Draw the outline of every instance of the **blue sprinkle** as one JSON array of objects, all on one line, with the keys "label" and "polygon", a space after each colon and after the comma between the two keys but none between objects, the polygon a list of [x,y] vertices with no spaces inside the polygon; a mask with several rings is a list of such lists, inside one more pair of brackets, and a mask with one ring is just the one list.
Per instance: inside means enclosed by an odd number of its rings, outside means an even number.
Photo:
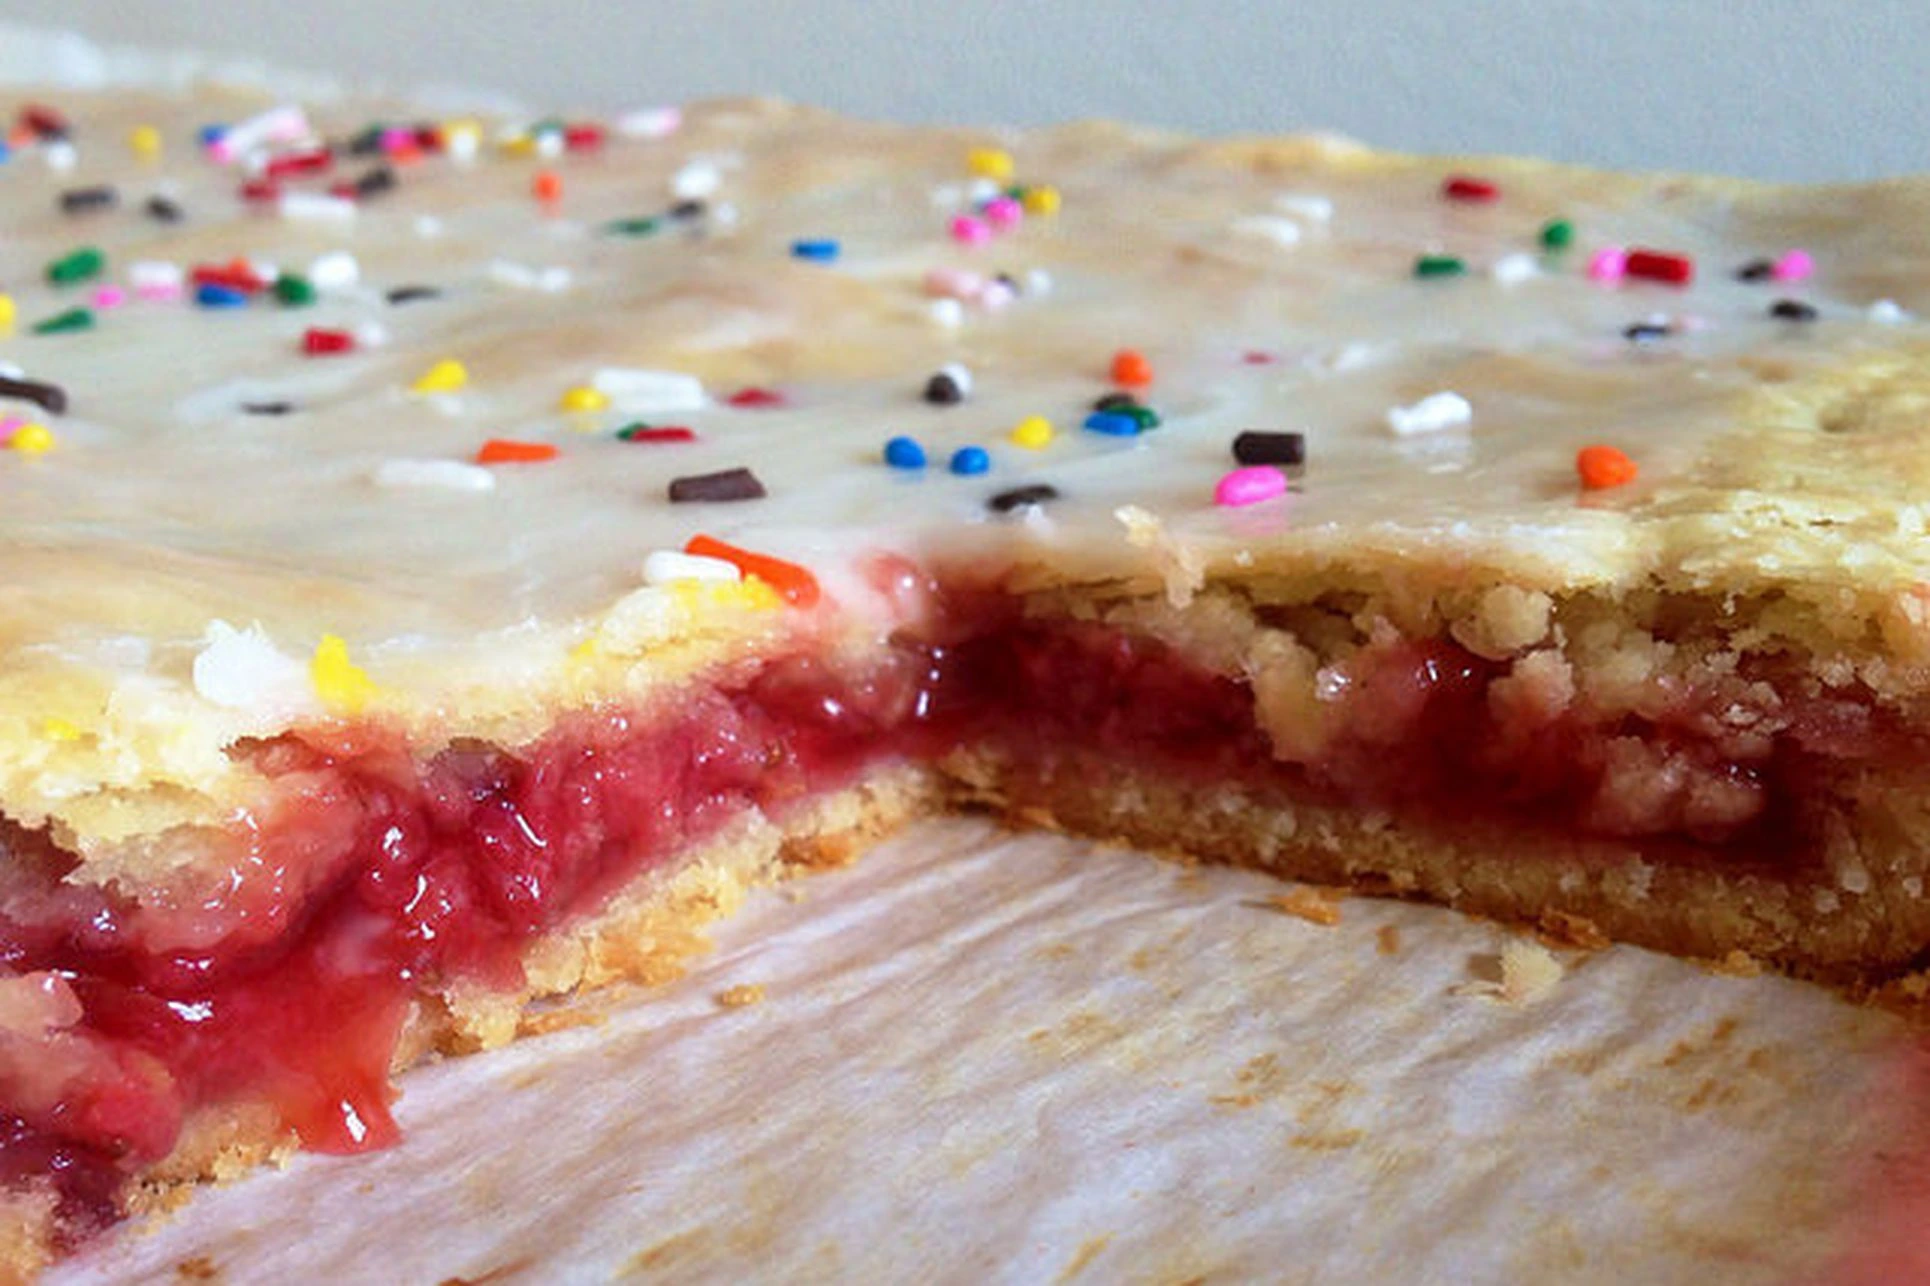
[{"label": "blue sprinkle", "polygon": [[913,438],[906,436],[897,436],[887,441],[884,451],[884,461],[892,467],[907,470],[923,469],[928,462],[924,448]]},{"label": "blue sprinkle", "polygon": [[211,146],[219,141],[226,134],[228,127],[224,124],[214,123],[201,126],[198,132],[198,139],[201,146],[206,147]]},{"label": "blue sprinkle", "polygon": [[1128,414],[1116,412],[1095,412],[1084,420],[1083,427],[1088,430],[1112,436],[1136,436],[1140,431],[1140,423],[1136,418]]},{"label": "blue sprinkle", "polygon": [[976,446],[968,446],[958,449],[951,458],[950,469],[954,474],[971,476],[986,473],[990,467],[990,457],[984,448]]},{"label": "blue sprinkle", "polygon": [[792,257],[820,262],[831,262],[839,257],[841,247],[839,241],[832,239],[796,240],[791,247]]},{"label": "blue sprinkle", "polygon": [[4,142],[0,142],[0,163],[4,163],[11,158],[11,150]]},{"label": "blue sprinkle", "polygon": [[195,300],[200,306],[208,308],[233,308],[245,306],[249,299],[245,291],[216,283],[204,283],[197,286]]}]

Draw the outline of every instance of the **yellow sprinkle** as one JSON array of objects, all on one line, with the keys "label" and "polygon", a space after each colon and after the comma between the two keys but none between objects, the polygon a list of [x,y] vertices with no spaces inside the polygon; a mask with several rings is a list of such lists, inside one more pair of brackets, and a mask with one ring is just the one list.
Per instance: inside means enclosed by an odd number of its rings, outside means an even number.
[{"label": "yellow sprinkle", "polygon": [[0,293],[0,335],[10,331],[14,328],[17,311],[13,298],[8,294]]},{"label": "yellow sprinkle", "polygon": [[747,577],[739,581],[712,581],[693,579],[674,580],[666,587],[680,607],[687,612],[711,611],[735,607],[753,610],[776,610],[784,606],[784,600],[768,583],[754,577]]},{"label": "yellow sprinkle", "polygon": [[72,722],[58,717],[49,717],[43,720],[41,727],[42,735],[48,740],[58,742],[71,742],[79,740],[82,735],[82,730]]},{"label": "yellow sprinkle", "polygon": [[1014,162],[1010,154],[998,148],[974,148],[968,154],[967,161],[968,169],[974,176],[988,178],[1001,182],[1009,181],[1014,173]]},{"label": "yellow sprinkle", "polygon": [[160,131],[152,125],[143,124],[135,127],[129,134],[129,146],[136,156],[145,161],[153,161],[159,157],[162,147],[162,137]]},{"label": "yellow sprinkle", "polygon": [[29,455],[44,454],[55,446],[56,439],[53,433],[40,423],[26,423],[15,429],[6,442],[14,451]]},{"label": "yellow sprinkle", "polygon": [[534,152],[536,145],[535,137],[526,133],[502,141],[500,145],[502,150],[506,153],[513,156],[525,156]]},{"label": "yellow sprinkle", "polygon": [[1061,205],[1061,197],[1057,188],[1048,185],[1027,188],[1022,196],[1021,203],[1028,214],[1043,216],[1050,216],[1057,213]]},{"label": "yellow sprinkle", "polygon": [[1028,416],[1019,422],[1010,433],[1010,440],[1016,445],[1033,450],[1043,449],[1054,437],[1054,428],[1050,421],[1043,416]]},{"label": "yellow sprinkle", "polygon": [[595,388],[587,386],[577,386],[565,392],[560,402],[560,409],[570,412],[595,412],[607,409],[611,403],[609,397]]},{"label": "yellow sprinkle", "polygon": [[364,670],[350,661],[345,641],[337,635],[324,635],[317,647],[310,665],[311,680],[324,705],[335,713],[356,714],[364,710],[380,691]]},{"label": "yellow sprinkle", "polygon": [[468,382],[468,372],[461,362],[451,359],[445,359],[437,362],[411,385],[414,392],[422,394],[453,392],[462,389]]}]

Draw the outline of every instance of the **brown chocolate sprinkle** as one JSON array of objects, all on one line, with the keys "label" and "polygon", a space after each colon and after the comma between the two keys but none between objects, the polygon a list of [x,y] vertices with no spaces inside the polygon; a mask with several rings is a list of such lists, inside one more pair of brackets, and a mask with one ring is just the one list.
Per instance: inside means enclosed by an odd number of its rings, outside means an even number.
[{"label": "brown chocolate sprinkle", "polygon": [[1038,507],[1051,500],[1058,499],[1061,493],[1054,487],[1048,484],[1031,484],[1000,492],[990,497],[986,502],[989,509],[996,513],[1005,514],[1021,508]]},{"label": "brown chocolate sprinkle", "polygon": [[1299,466],[1305,463],[1305,434],[1298,432],[1246,431],[1236,436],[1232,444],[1232,453],[1236,461],[1243,465],[1270,465]]},{"label": "brown chocolate sprinkle", "polygon": [[930,377],[923,391],[923,399],[928,403],[936,405],[952,405],[961,402],[964,396],[963,390],[953,376],[942,371]]},{"label": "brown chocolate sprinkle", "polygon": [[1802,301],[1790,299],[1783,299],[1775,302],[1769,309],[1769,315],[1775,319],[1794,322],[1805,323],[1817,320],[1818,314],[1815,307]]},{"label": "brown chocolate sprinkle", "polygon": [[40,381],[0,377],[0,398],[5,398],[31,402],[53,415],[65,414],[69,397],[64,389],[56,385]]},{"label": "brown chocolate sprinkle", "polygon": [[243,402],[241,410],[252,415],[279,416],[289,414],[295,409],[293,403],[286,401]]},{"label": "brown chocolate sprinkle", "polygon": [[680,477],[670,481],[668,493],[672,503],[740,501],[763,498],[768,494],[761,482],[749,468],[741,467],[709,474]]},{"label": "brown chocolate sprinkle", "polygon": [[181,221],[185,217],[182,207],[171,199],[158,195],[149,198],[144,207],[146,214],[157,221],[164,223],[173,223]]},{"label": "brown chocolate sprinkle", "polygon": [[1769,280],[1774,274],[1774,263],[1768,259],[1757,259],[1749,261],[1735,272],[1736,280],[1747,282],[1759,282]]},{"label": "brown chocolate sprinkle", "polygon": [[1140,404],[1132,393],[1114,391],[1101,396],[1091,405],[1094,412],[1109,413],[1131,410]]},{"label": "brown chocolate sprinkle", "polygon": [[437,299],[442,293],[436,288],[424,285],[408,285],[390,289],[386,295],[386,302],[391,305],[402,305],[415,302]]},{"label": "brown chocolate sprinkle", "polygon": [[108,209],[118,204],[118,194],[116,189],[108,185],[98,185],[89,187],[72,189],[62,192],[59,197],[59,207],[64,214],[73,215]]},{"label": "brown chocolate sprinkle", "polygon": [[397,175],[391,166],[383,165],[371,169],[355,180],[354,187],[357,197],[367,198],[389,191],[397,186]]},{"label": "brown chocolate sprinkle", "polygon": [[1667,324],[1643,322],[1629,325],[1622,332],[1624,338],[1633,343],[1643,343],[1668,338],[1673,332]]}]

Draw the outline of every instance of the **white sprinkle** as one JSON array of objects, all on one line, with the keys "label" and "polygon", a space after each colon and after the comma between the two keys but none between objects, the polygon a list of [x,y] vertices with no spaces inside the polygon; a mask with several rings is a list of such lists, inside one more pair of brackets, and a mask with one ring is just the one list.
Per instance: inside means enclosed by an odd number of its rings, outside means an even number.
[{"label": "white sprinkle", "polygon": [[424,239],[434,239],[440,237],[444,231],[444,224],[442,220],[434,215],[418,215],[413,224],[413,230],[418,237]]},{"label": "white sprinkle", "polygon": [[308,137],[312,132],[305,114],[298,105],[282,105],[262,112],[228,128],[209,148],[210,153],[223,164],[230,164],[268,143],[287,142]]},{"label": "white sprinkle", "polygon": [[538,289],[548,293],[559,293],[568,289],[573,284],[573,275],[570,269],[562,266],[553,266],[541,270],[537,276],[536,284]]},{"label": "white sprinkle", "polygon": [[1468,424],[1472,417],[1472,407],[1464,397],[1451,391],[1443,391],[1431,395],[1408,407],[1395,407],[1388,410],[1386,418],[1389,427],[1396,435],[1404,437],[1438,432]]},{"label": "white sprinkle", "polygon": [[265,712],[299,710],[310,705],[311,689],[306,665],[276,648],[257,625],[240,631],[222,620],[210,621],[205,636],[205,644],[192,663],[192,680],[197,693],[212,704],[231,709],[261,710]]},{"label": "white sprinkle", "polygon": [[965,200],[965,192],[961,185],[954,183],[936,185],[930,192],[931,204],[941,209],[954,209],[963,204]]},{"label": "white sprinkle", "polygon": [[960,363],[950,362],[941,366],[936,374],[949,377],[961,394],[969,395],[973,386],[973,378],[969,369]]},{"label": "white sprinkle", "polygon": [[714,232],[734,228],[739,220],[739,210],[733,202],[717,202],[710,207],[708,217],[709,228]]},{"label": "white sprinkle", "polygon": [[358,213],[357,202],[327,193],[299,191],[284,191],[278,198],[278,211],[282,218],[300,221],[327,221],[346,222],[354,220]]},{"label": "white sprinkle", "polygon": [[1287,217],[1275,215],[1250,215],[1235,219],[1230,229],[1237,234],[1267,241],[1283,248],[1296,246],[1302,240],[1302,232],[1298,223]]},{"label": "white sprinkle", "polygon": [[138,291],[145,289],[172,289],[182,286],[185,281],[185,272],[180,266],[170,262],[154,260],[137,260],[128,266],[128,278],[131,286]]},{"label": "white sprinkle", "polygon": [[1494,262],[1490,270],[1493,280],[1504,286],[1512,286],[1538,276],[1540,271],[1534,256],[1524,252],[1518,252],[1505,255]]},{"label": "white sprinkle", "polygon": [[967,189],[968,198],[973,205],[987,202],[1001,195],[1004,190],[999,182],[989,177],[979,177],[972,180]]},{"label": "white sprinkle", "polygon": [[322,255],[311,263],[308,274],[311,284],[319,291],[325,292],[346,290],[356,285],[360,279],[359,263],[354,256],[345,251],[337,251]]},{"label": "white sprinkle", "polygon": [[672,178],[671,187],[673,194],[680,199],[704,199],[714,194],[721,187],[722,173],[717,165],[707,160],[692,160],[678,170]]},{"label": "white sprinkle", "polygon": [[555,130],[545,130],[535,136],[534,149],[537,156],[544,159],[555,159],[565,152],[566,141],[562,132]]},{"label": "white sprinkle", "polygon": [[494,283],[508,288],[558,293],[572,285],[573,277],[569,269],[559,266],[538,269],[513,261],[499,259],[491,261],[487,269],[488,278]]},{"label": "white sprinkle", "polygon": [[615,131],[622,136],[632,138],[659,139],[675,133],[682,125],[682,111],[671,105],[625,111],[614,122]]},{"label": "white sprinkle", "polygon": [[480,149],[480,132],[473,124],[450,127],[443,132],[442,139],[445,152],[455,162],[465,164],[473,162]]},{"label": "white sprinkle", "polygon": [[1276,197],[1274,203],[1277,208],[1304,221],[1322,224],[1330,223],[1334,210],[1333,203],[1329,198],[1316,194],[1290,193]]},{"label": "white sprinkle", "polygon": [[1869,306],[1867,314],[1869,320],[1877,324],[1890,325],[1899,324],[1911,319],[1911,314],[1893,300],[1885,298],[1878,300]]},{"label": "white sprinkle", "polygon": [[734,582],[742,578],[741,570],[734,564],[722,559],[693,555],[671,550],[655,550],[646,557],[643,568],[643,576],[646,583],[653,586],[663,586],[679,581]]},{"label": "white sprinkle", "polygon": [[496,486],[496,474],[484,467],[456,460],[396,458],[384,462],[375,469],[373,477],[376,484],[384,488],[439,489],[476,493],[491,492]]},{"label": "white sprinkle", "polygon": [[358,347],[371,349],[383,347],[388,343],[390,338],[388,330],[378,322],[366,321],[355,326],[353,331]]},{"label": "white sprinkle", "polygon": [[1026,293],[1030,295],[1039,296],[1050,294],[1054,285],[1054,279],[1046,269],[1034,268],[1027,271],[1024,278]]},{"label": "white sprinkle", "polygon": [[935,324],[948,329],[955,328],[961,325],[964,318],[964,306],[958,299],[947,297],[929,300],[928,311],[931,319]]},{"label": "white sprinkle", "polygon": [[1008,306],[1017,298],[1017,292],[1006,282],[995,279],[986,284],[978,293],[975,301],[980,307],[989,312],[999,311]]},{"label": "white sprinkle", "polygon": [[594,370],[590,380],[591,387],[609,398],[613,407],[623,413],[641,415],[674,413],[701,410],[707,403],[701,380],[685,373],[634,368],[605,367]]},{"label": "white sprinkle", "polygon": [[17,380],[25,378],[25,369],[13,363],[0,361],[0,377]]},{"label": "white sprinkle", "polygon": [[43,159],[48,167],[57,172],[68,172],[75,168],[78,158],[76,149],[72,144],[63,140],[56,140],[43,145],[41,152]]}]

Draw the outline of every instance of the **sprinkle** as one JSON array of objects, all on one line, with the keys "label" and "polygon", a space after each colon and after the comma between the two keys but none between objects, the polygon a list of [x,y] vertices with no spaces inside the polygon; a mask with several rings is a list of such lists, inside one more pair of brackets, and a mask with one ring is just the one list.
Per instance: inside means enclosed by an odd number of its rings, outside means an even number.
[{"label": "sprinkle", "polygon": [[973,476],[983,474],[989,471],[991,462],[989,454],[984,448],[972,445],[959,448],[952,456],[949,465],[950,471],[955,474],[965,476]]},{"label": "sprinkle", "polygon": [[1691,283],[1693,276],[1693,263],[1686,255],[1643,249],[1633,249],[1628,254],[1625,266],[1626,274],[1632,278],[1685,286]]},{"label": "sprinkle", "polygon": [[595,387],[585,386],[578,386],[565,391],[559,402],[559,409],[566,412],[579,413],[598,412],[608,409],[610,405],[610,397]]},{"label": "sprinkle", "polygon": [[298,106],[284,105],[269,109],[222,130],[207,141],[207,147],[214,160],[222,164],[231,164],[247,153],[271,143],[288,142],[310,136],[313,132],[302,110]]},{"label": "sprinkle", "polygon": [[493,491],[497,484],[495,475],[487,468],[461,461],[442,459],[392,459],[382,463],[374,472],[373,479],[378,486],[393,489],[432,489],[474,493]]},{"label": "sprinkle", "polygon": [[353,352],[356,346],[354,336],[346,330],[317,328],[311,327],[304,332],[301,351],[312,356],[335,355]]},{"label": "sprinkle", "polygon": [[595,370],[589,381],[590,388],[608,399],[606,404],[630,415],[657,415],[700,410],[708,404],[701,379],[685,373],[636,368],[605,367]]},{"label": "sprinkle", "polygon": [[615,236],[638,237],[652,235],[660,229],[661,221],[655,216],[643,216],[614,220],[604,224],[602,229],[605,234]]},{"label": "sprinkle", "polygon": [[923,289],[927,295],[965,300],[975,298],[985,286],[986,280],[981,274],[958,268],[938,268],[928,271],[923,279]]},{"label": "sprinkle", "polygon": [[316,291],[312,283],[304,277],[294,273],[282,273],[276,277],[273,288],[277,300],[285,306],[294,307],[308,306],[316,301]]},{"label": "sprinkle", "polygon": [[91,305],[97,309],[105,311],[118,308],[126,303],[126,293],[120,286],[106,285],[97,289],[91,297]]},{"label": "sprinkle", "polygon": [[337,635],[324,635],[317,647],[310,664],[310,677],[317,694],[333,713],[354,715],[362,712],[378,694],[379,690],[364,671],[350,660],[345,641]]},{"label": "sprinkle", "polygon": [[1303,235],[1300,225],[1290,218],[1271,214],[1247,215],[1235,220],[1231,226],[1232,231],[1241,235],[1269,241],[1282,248],[1292,247],[1300,243]]},{"label": "sprinkle", "polygon": [[1049,484],[1031,484],[996,493],[987,500],[987,507],[995,513],[1009,513],[1022,508],[1036,508],[1060,496],[1059,490]]},{"label": "sprinkle", "polygon": [[1454,175],[1445,180],[1442,186],[1442,195],[1448,200],[1470,203],[1490,203],[1498,199],[1500,192],[1499,187],[1491,181],[1467,175]]},{"label": "sprinkle", "polygon": [[1024,418],[1012,430],[1008,438],[1016,445],[1029,450],[1040,450],[1049,444],[1055,435],[1054,425],[1044,417],[1035,415]]},{"label": "sprinkle", "polygon": [[1127,392],[1113,391],[1102,395],[1093,402],[1092,409],[1096,411],[1111,412],[1124,411],[1139,405],[1136,395]]},{"label": "sprinkle", "polygon": [[1566,218],[1556,218],[1548,221],[1541,228],[1538,235],[1539,244],[1547,251],[1557,251],[1566,249],[1572,244],[1574,236],[1574,224]]},{"label": "sprinkle", "polygon": [[490,262],[487,271],[490,281],[512,288],[556,293],[568,288],[572,280],[572,274],[568,269],[559,265],[538,270],[517,262],[498,259]]},{"label": "sprinkle", "polygon": [[970,378],[963,368],[952,364],[931,375],[924,386],[921,396],[925,402],[934,405],[953,405],[962,402],[969,388]]},{"label": "sprinkle", "polygon": [[662,586],[679,581],[734,582],[742,578],[743,573],[736,564],[724,559],[695,555],[672,550],[654,550],[646,557],[643,567],[643,579],[647,585]]},{"label": "sprinkle", "polygon": [[1813,258],[1807,251],[1800,249],[1791,249],[1776,260],[1771,269],[1771,277],[1778,282],[1800,282],[1810,277],[1814,270]]},{"label": "sprinkle", "polygon": [[993,227],[999,229],[1009,229],[1018,225],[1023,219],[1024,211],[1021,203],[1009,196],[1002,195],[987,202],[981,212],[983,218]]},{"label": "sprinkle", "polygon": [[430,366],[411,386],[413,392],[420,394],[434,394],[454,392],[464,387],[468,381],[468,372],[462,363],[453,359],[443,359]]},{"label": "sprinkle", "polygon": [[1628,325],[1622,332],[1623,338],[1633,343],[1645,343],[1669,337],[1673,332],[1667,324],[1655,322],[1641,322]]},{"label": "sprinkle", "polygon": [[949,234],[954,241],[967,245],[979,245],[988,242],[992,236],[992,229],[989,223],[979,218],[968,215],[960,215],[953,218],[949,225]]},{"label": "sprinkle", "polygon": [[674,107],[654,107],[627,111],[618,116],[613,125],[617,133],[628,138],[660,139],[675,133],[683,123],[681,109]]},{"label": "sprinkle", "polygon": [[704,199],[713,195],[722,184],[722,173],[716,164],[706,160],[692,160],[682,167],[672,176],[671,187],[673,195],[680,199]]},{"label": "sprinkle", "polygon": [[64,389],[52,383],[4,376],[0,374],[0,397],[33,403],[54,416],[64,414],[68,405],[68,397]]},{"label": "sprinkle", "polygon": [[95,326],[95,315],[90,309],[77,307],[44,319],[33,326],[33,333],[42,335],[68,333],[90,330]]},{"label": "sprinkle", "polygon": [[697,436],[692,429],[682,426],[672,426],[654,427],[640,422],[622,427],[614,435],[620,440],[628,442],[657,443],[683,443],[695,441]]},{"label": "sprinkle", "polygon": [[359,209],[353,200],[325,193],[290,191],[281,194],[277,200],[277,211],[281,218],[298,222],[348,222],[356,218]]},{"label": "sprinkle", "polygon": [[1110,364],[1110,379],[1116,384],[1131,388],[1143,387],[1153,382],[1153,368],[1144,355],[1133,349],[1122,349],[1115,354]]},{"label": "sprinkle", "polygon": [[1002,183],[1010,180],[1015,172],[1014,160],[1007,151],[991,147],[978,147],[967,153],[967,169],[973,176],[991,179]]},{"label": "sprinkle", "polygon": [[61,193],[58,199],[59,207],[63,214],[74,215],[111,209],[118,203],[118,192],[111,185],[96,185],[84,188],[70,189]]},{"label": "sprinkle", "polygon": [[57,140],[41,144],[41,157],[49,169],[59,173],[69,172],[75,168],[78,160],[78,150],[70,143],[64,140]]},{"label": "sprinkle", "polygon": [[798,608],[809,608],[819,600],[821,589],[814,576],[806,568],[765,555],[755,554],[700,533],[685,544],[683,553],[718,558],[735,564],[744,575],[761,580]]},{"label": "sprinkle", "polygon": [[46,269],[46,277],[52,285],[68,285],[88,281],[99,275],[105,267],[105,256],[99,249],[92,247],[83,247],[74,250],[64,256],[49,263]]},{"label": "sprinkle", "polygon": [[1773,303],[1768,311],[1770,317],[1779,320],[1800,323],[1814,322],[1818,317],[1818,311],[1812,304],[1792,299],[1781,299]]},{"label": "sprinkle", "polygon": [[11,331],[15,326],[17,318],[17,306],[11,295],[0,293],[0,335]]},{"label": "sprinkle", "polygon": [[1056,188],[1048,185],[1027,188],[1020,199],[1027,214],[1042,217],[1049,217],[1058,213],[1062,203],[1061,195]]},{"label": "sprinkle", "polygon": [[786,399],[780,392],[760,387],[746,387],[735,392],[725,400],[728,405],[742,409],[767,409],[786,405]]},{"label": "sprinkle", "polygon": [[1287,478],[1279,469],[1264,465],[1255,465],[1233,470],[1222,476],[1214,488],[1214,504],[1224,507],[1241,507],[1261,502],[1284,494],[1287,489]]},{"label": "sprinkle", "polygon": [[1589,490],[1607,489],[1623,485],[1634,480],[1639,468],[1625,453],[1611,446],[1593,445],[1579,451],[1576,458],[1576,467],[1582,487]]},{"label": "sprinkle", "polygon": [[840,243],[834,239],[805,239],[794,241],[790,248],[791,257],[818,262],[833,262],[838,258],[841,250]]},{"label": "sprinkle", "polygon": [[1303,433],[1282,431],[1243,431],[1234,438],[1231,449],[1234,459],[1242,465],[1302,466],[1305,461],[1305,437]]},{"label": "sprinkle", "polygon": [[319,256],[309,266],[307,276],[318,292],[333,293],[353,287],[360,281],[360,267],[355,257],[345,251],[336,251]]},{"label": "sprinkle", "polygon": [[768,494],[761,482],[749,468],[740,467],[706,474],[685,476],[673,479],[668,486],[668,497],[672,503],[702,502],[732,502],[764,498]]},{"label": "sprinkle", "polygon": [[278,182],[266,179],[256,179],[243,183],[238,190],[238,196],[245,202],[252,204],[262,204],[278,201],[282,189]]},{"label": "sprinkle", "polygon": [[260,172],[267,178],[279,178],[318,173],[332,167],[335,159],[332,150],[326,147],[319,147],[289,152],[270,158]]},{"label": "sprinkle", "polygon": [[601,148],[605,141],[605,131],[602,126],[591,122],[578,122],[566,125],[564,131],[564,142],[566,151],[573,152],[593,151]]},{"label": "sprinkle", "polygon": [[1160,427],[1161,421],[1157,413],[1149,407],[1136,404],[1119,408],[1116,413],[1132,417],[1141,432],[1149,431]]},{"label": "sprinkle", "polygon": [[20,109],[18,118],[22,127],[41,142],[66,138],[71,130],[63,115],[53,108],[42,104],[27,104]]},{"label": "sprinkle", "polygon": [[1620,247],[1610,246],[1599,249],[1590,258],[1585,272],[1588,278],[1598,283],[1605,284],[1619,283],[1627,275],[1628,253]]},{"label": "sprinkle", "polygon": [[667,211],[668,217],[679,222],[689,222],[703,217],[708,209],[707,203],[700,199],[692,199],[677,200]]},{"label": "sprinkle", "polygon": [[1490,268],[1490,274],[1495,281],[1504,286],[1513,286],[1536,277],[1540,271],[1534,256],[1526,253],[1512,253],[1497,259]]},{"label": "sprinkle", "polygon": [[1397,436],[1410,436],[1441,431],[1470,423],[1473,409],[1464,397],[1451,391],[1442,391],[1428,396],[1410,406],[1390,408],[1385,416],[1388,426]]},{"label": "sprinkle", "polygon": [[563,192],[562,179],[553,171],[544,170],[537,173],[532,180],[531,191],[536,200],[545,204],[553,204],[561,199]]},{"label": "sprinkle", "polygon": [[1139,422],[1131,415],[1124,412],[1093,412],[1083,422],[1083,427],[1090,431],[1116,437],[1135,436],[1140,432]]},{"label": "sprinkle", "polygon": [[278,416],[289,414],[295,409],[291,402],[279,400],[275,401],[244,402],[241,408],[244,413],[255,415]]},{"label": "sprinkle", "polygon": [[1772,279],[1775,272],[1775,262],[1766,258],[1758,258],[1749,261],[1736,270],[1735,276],[1738,281],[1756,283]]},{"label": "sprinkle", "polygon": [[933,323],[947,329],[955,329],[963,324],[965,314],[963,302],[955,298],[934,298],[927,303],[927,313]]},{"label": "sprinkle", "polygon": [[196,303],[204,308],[225,309],[245,306],[248,301],[248,292],[237,288],[213,282],[203,282],[197,286],[195,294]]},{"label": "sprinkle", "polygon": [[988,311],[998,311],[1011,303],[1017,296],[1017,292],[1007,280],[995,279],[984,286],[976,300],[980,307]]},{"label": "sprinkle", "polygon": [[1413,275],[1420,279],[1433,279],[1459,276],[1466,272],[1465,262],[1459,257],[1442,254],[1424,254],[1416,258],[1413,268]]},{"label": "sprinkle", "polygon": [[[1877,300],[1868,307],[1867,316],[1870,321],[1877,324],[1894,325],[1906,321],[1910,315],[1895,301],[1886,298]],[[0,330],[5,330],[4,315],[0,315]]]},{"label": "sprinkle", "polygon": [[480,465],[507,463],[529,463],[544,462],[555,459],[560,453],[558,448],[552,444],[502,439],[490,439],[484,443],[475,456],[475,462]]},{"label": "sprinkle", "polygon": [[135,127],[129,132],[129,147],[139,159],[151,162],[159,158],[162,148],[163,140],[160,132],[154,125],[144,124]]},{"label": "sprinkle", "polygon": [[1331,199],[1323,195],[1306,193],[1288,193],[1277,196],[1274,200],[1275,207],[1286,213],[1304,221],[1323,225],[1331,222],[1335,208]]},{"label": "sprinkle", "polygon": [[45,425],[30,422],[18,426],[7,438],[7,445],[14,451],[31,456],[43,455],[56,445],[56,437]]},{"label": "sprinkle", "polygon": [[186,216],[183,208],[176,202],[166,197],[157,195],[149,198],[144,204],[143,208],[148,217],[158,222],[172,224],[180,221]]},{"label": "sprinkle", "polygon": [[901,435],[889,439],[885,445],[883,456],[885,463],[894,468],[902,470],[920,470],[927,465],[927,457],[924,448],[913,438]]}]

